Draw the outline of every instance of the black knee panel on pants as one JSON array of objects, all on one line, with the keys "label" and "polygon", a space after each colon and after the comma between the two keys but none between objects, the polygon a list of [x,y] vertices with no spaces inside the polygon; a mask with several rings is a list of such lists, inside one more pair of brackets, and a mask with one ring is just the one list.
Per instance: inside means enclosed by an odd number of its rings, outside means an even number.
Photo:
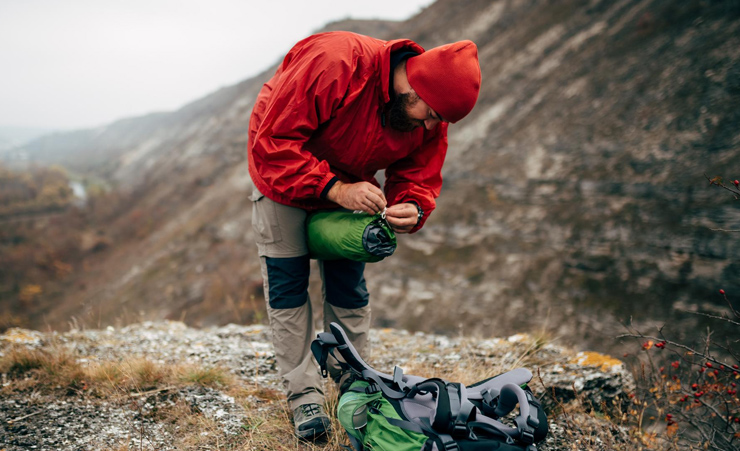
[{"label": "black knee panel on pants", "polygon": [[334,306],[349,309],[354,309],[367,306],[369,302],[369,295],[364,276],[364,271],[365,263],[348,260],[335,260],[333,261],[323,261],[323,268],[324,284],[327,302]]},{"label": "black knee panel on pants", "polygon": [[310,270],[310,259],[308,255],[305,256],[286,258],[277,258],[265,257],[267,271],[269,292],[269,306],[274,309],[283,309],[296,308],[305,304],[308,299],[308,290]]}]

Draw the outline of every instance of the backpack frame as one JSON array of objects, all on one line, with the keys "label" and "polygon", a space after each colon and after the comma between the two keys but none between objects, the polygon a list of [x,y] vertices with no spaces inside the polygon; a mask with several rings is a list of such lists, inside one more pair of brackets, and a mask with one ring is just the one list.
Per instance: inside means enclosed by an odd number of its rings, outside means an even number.
[{"label": "backpack frame", "polygon": [[[366,426],[368,421],[368,409],[376,418],[381,417],[390,425],[411,433],[422,434],[428,438],[419,451],[489,451],[536,451],[536,443],[544,439],[548,432],[547,419],[541,405],[526,384],[532,379],[532,374],[528,369],[520,368],[478,382],[467,387],[463,384],[449,382],[443,379],[407,375],[396,365],[392,375],[381,372],[369,366],[361,357],[349,340],[344,330],[337,323],[330,323],[330,332],[320,333],[310,346],[324,377],[328,376],[327,361],[330,354],[339,362],[344,372],[349,371],[354,381],[346,393],[380,394],[395,410],[396,415],[383,414],[379,408],[358,408],[351,419],[353,431],[345,424],[352,446],[358,451],[364,450],[357,431]],[[510,417],[518,404],[519,408],[513,418],[515,428],[500,421],[505,416]]]}]

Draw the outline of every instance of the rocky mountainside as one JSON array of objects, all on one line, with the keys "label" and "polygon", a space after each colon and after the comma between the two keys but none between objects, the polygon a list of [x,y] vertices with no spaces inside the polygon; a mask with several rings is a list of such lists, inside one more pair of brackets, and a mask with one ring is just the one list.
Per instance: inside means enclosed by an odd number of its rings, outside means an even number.
[{"label": "rocky mountainside", "polygon": [[[740,178],[740,7],[736,1],[598,0],[438,1],[404,23],[348,22],[332,25],[333,29],[356,29],[385,38],[408,37],[428,48],[453,40],[472,39],[478,44],[483,74],[482,96],[470,117],[450,128],[450,143],[439,206],[421,233],[401,238],[397,255],[367,268],[376,324],[419,330],[511,333],[539,328],[575,344],[609,347],[612,337],[628,317],[644,327],[670,322],[682,333],[693,334],[703,326],[698,316],[685,317],[684,310],[716,311],[722,301],[711,296],[720,285],[729,293],[740,293],[739,235],[709,229],[740,229],[740,209],[732,197],[708,187],[702,173]],[[182,319],[192,324],[215,324],[261,318],[261,282],[252,237],[245,145],[248,117],[255,95],[273,68],[262,75],[222,90],[174,112],[123,120],[100,129],[47,137],[24,149],[36,161],[62,161],[74,171],[102,175],[128,196],[131,204],[107,224],[96,224],[90,233],[112,235],[110,248],[90,255],[64,290],[44,295],[54,298],[43,311],[34,313],[29,324],[65,327],[70,318],[91,325],[125,323],[146,318]],[[140,225],[135,240],[118,239],[114,231],[133,222]]]},{"label": "rocky mountainside", "polygon": [[[262,325],[246,326],[232,325],[193,330],[179,322],[148,322],[117,329],[75,330],[62,334],[13,329],[0,336],[0,448],[6,451],[17,451],[29,449],[62,451],[93,450],[256,449],[289,450],[297,449],[339,451],[339,444],[348,442],[342,433],[337,433],[333,443],[315,447],[295,441],[280,390],[268,328]],[[537,375],[531,386],[542,398],[549,415],[550,435],[538,450],[632,450],[627,428],[599,418],[602,407],[619,404],[634,388],[634,381],[621,362],[604,355],[576,352],[522,335],[501,339],[453,338],[385,329],[371,331],[372,364],[386,372],[398,364],[409,374],[438,376],[487,377],[524,365]],[[163,373],[182,364],[189,365],[189,374],[201,374],[178,382],[166,381]],[[34,366],[31,362],[48,352],[57,357],[53,365]]]}]

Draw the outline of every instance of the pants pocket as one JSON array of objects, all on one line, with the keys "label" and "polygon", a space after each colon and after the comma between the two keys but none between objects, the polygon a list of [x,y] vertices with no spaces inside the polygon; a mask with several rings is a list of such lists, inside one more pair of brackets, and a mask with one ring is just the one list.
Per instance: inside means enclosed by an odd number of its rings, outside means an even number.
[{"label": "pants pocket", "polygon": [[256,234],[256,240],[258,244],[269,244],[279,242],[281,237],[276,206],[275,202],[266,197],[255,188],[250,197],[252,201],[252,222],[253,228]]}]

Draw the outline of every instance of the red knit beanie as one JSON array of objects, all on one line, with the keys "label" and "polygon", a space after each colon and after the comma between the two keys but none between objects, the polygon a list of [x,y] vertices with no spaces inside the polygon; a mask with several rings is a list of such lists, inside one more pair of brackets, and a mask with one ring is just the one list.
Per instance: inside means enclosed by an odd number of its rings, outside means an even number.
[{"label": "red knit beanie", "polygon": [[466,116],[473,108],[477,100],[481,81],[481,74],[476,46],[472,41],[466,40],[437,47],[407,60],[406,67],[408,82],[420,97],[426,103],[445,120],[454,123]]}]

